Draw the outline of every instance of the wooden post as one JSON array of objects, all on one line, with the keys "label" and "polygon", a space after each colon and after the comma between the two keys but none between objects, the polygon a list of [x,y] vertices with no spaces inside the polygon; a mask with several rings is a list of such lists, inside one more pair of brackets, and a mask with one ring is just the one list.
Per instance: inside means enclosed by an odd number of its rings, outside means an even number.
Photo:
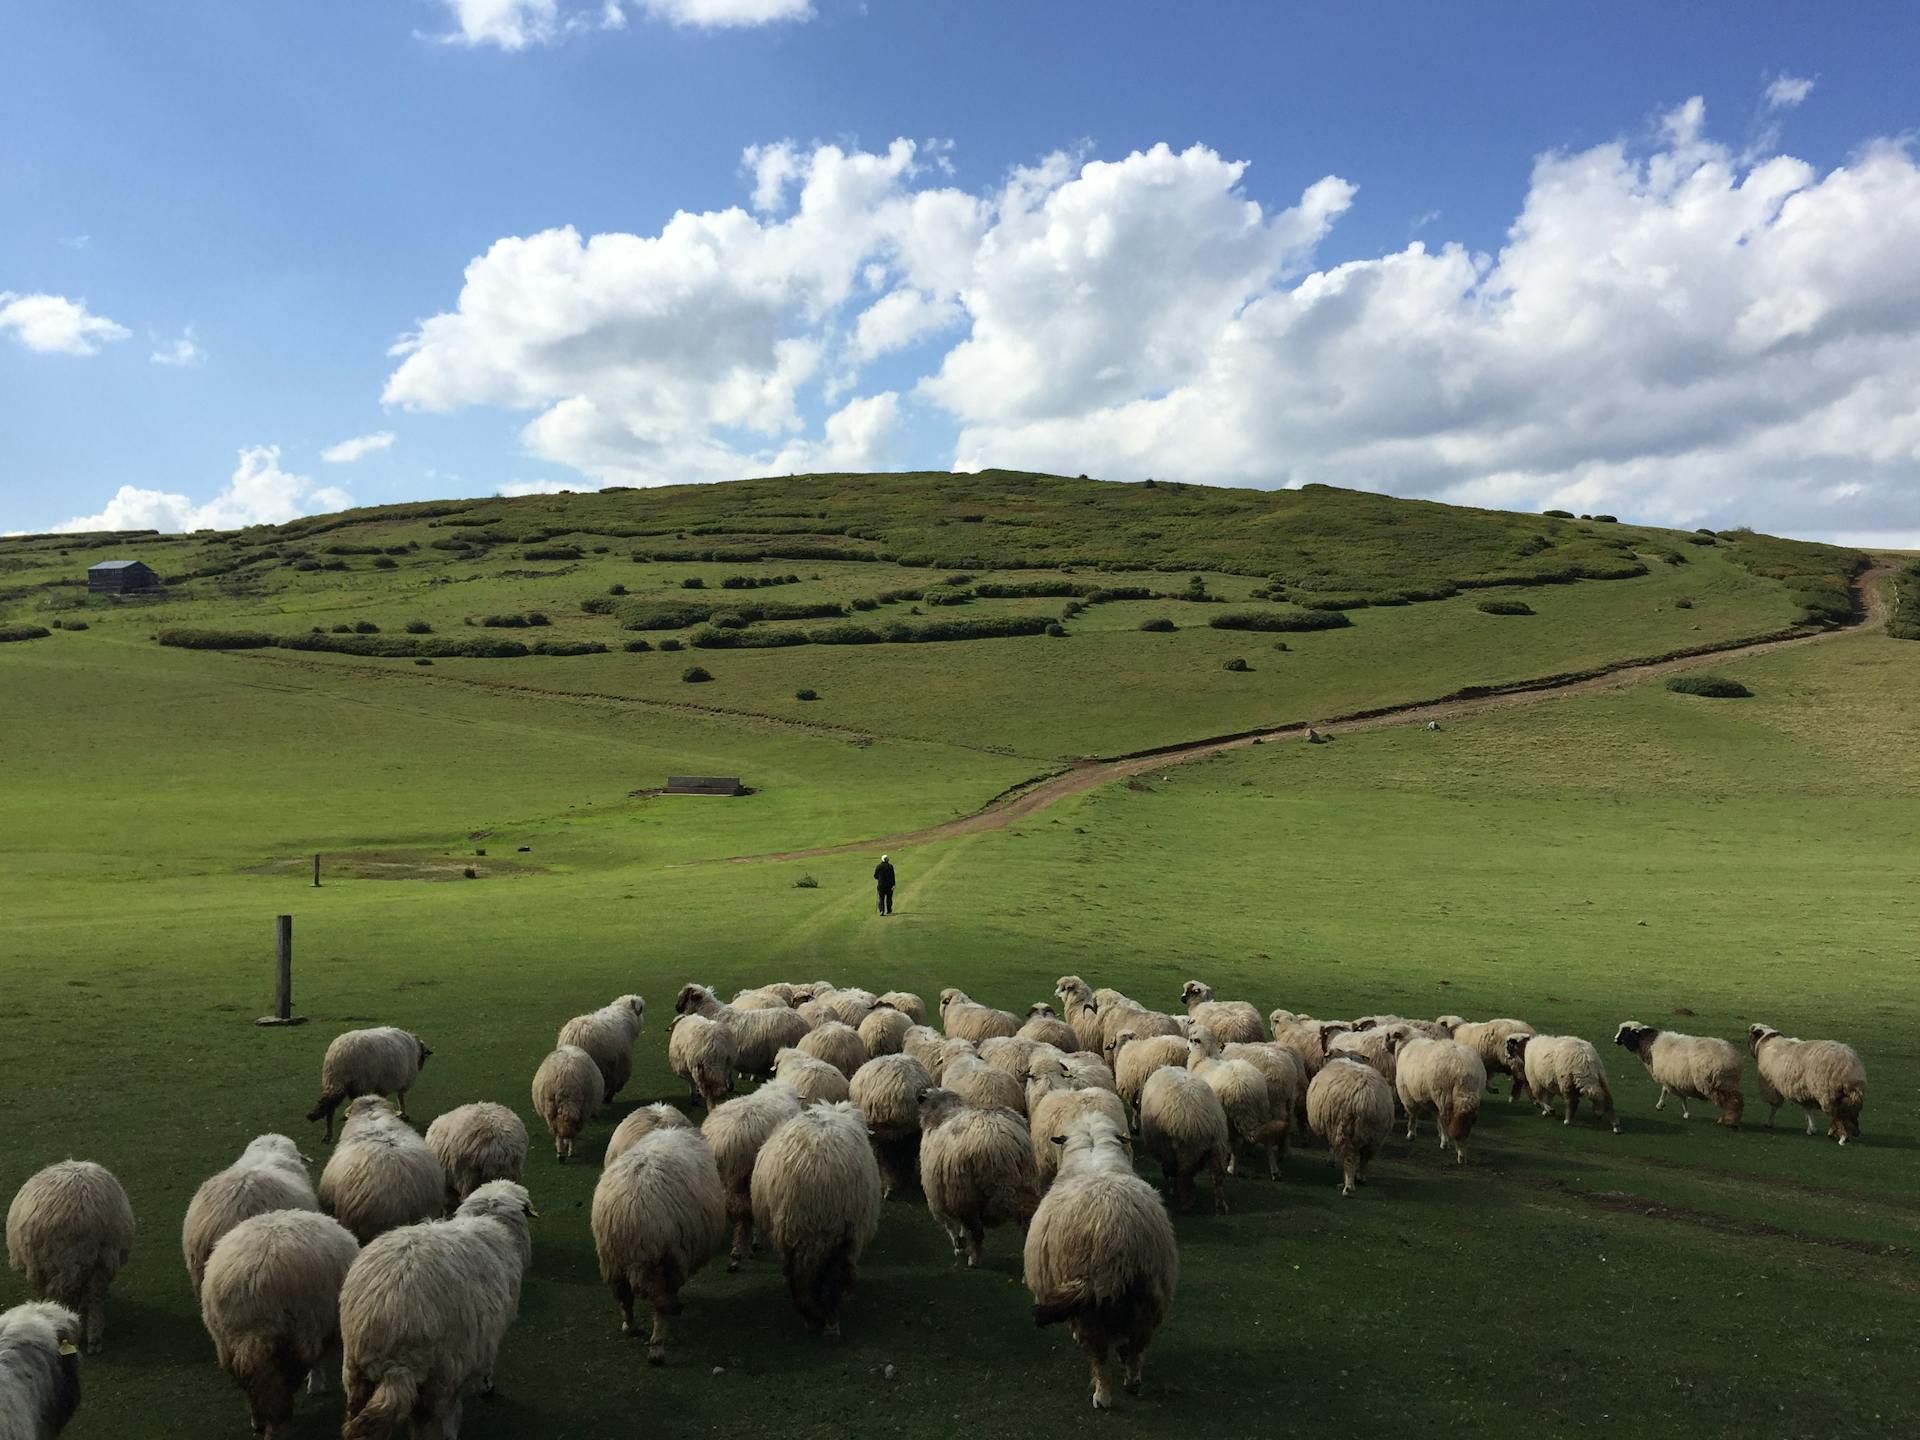
[{"label": "wooden post", "polygon": [[291,1014],[292,993],[292,915],[278,915],[276,919],[276,995],[275,1014],[257,1019],[255,1023],[260,1026],[291,1026],[305,1023],[304,1018],[296,1018]]},{"label": "wooden post", "polygon": [[321,858],[317,852],[313,857],[313,869],[312,888],[320,888],[321,884],[320,874]]}]

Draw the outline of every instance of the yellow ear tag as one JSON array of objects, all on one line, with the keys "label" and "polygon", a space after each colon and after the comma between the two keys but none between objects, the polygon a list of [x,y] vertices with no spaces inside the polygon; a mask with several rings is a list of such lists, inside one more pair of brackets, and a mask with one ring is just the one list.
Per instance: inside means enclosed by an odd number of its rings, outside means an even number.
[{"label": "yellow ear tag", "polygon": [[71,1341],[61,1341],[59,1347],[59,1353],[63,1356],[71,1356],[78,1353],[77,1347]]}]

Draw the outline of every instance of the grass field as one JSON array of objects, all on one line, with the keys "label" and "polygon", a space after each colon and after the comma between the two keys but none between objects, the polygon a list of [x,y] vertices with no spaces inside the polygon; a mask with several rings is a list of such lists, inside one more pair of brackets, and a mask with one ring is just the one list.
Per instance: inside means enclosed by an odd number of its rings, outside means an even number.
[{"label": "grass field", "polygon": [[[653,1002],[635,1081],[582,1145],[593,1156],[629,1105],[681,1094],[664,1063],[664,1013],[678,984],[814,978],[933,994],[945,983],[1020,1009],[1071,970],[1171,1009],[1182,980],[1313,1013],[1509,1014],[1604,1042],[1623,1018],[1735,1037],[1753,1020],[1855,1043],[1871,1072],[1863,1144],[1839,1150],[1751,1107],[1738,1134],[1661,1111],[1637,1061],[1603,1042],[1626,1134],[1559,1125],[1490,1098],[1462,1168],[1396,1138],[1360,1197],[1342,1200],[1320,1152],[1296,1149],[1281,1182],[1231,1185],[1232,1215],[1180,1217],[1183,1277],[1172,1317],[1149,1353],[1146,1394],[1100,1423],[1149,1434],[1493,1428],[1523,1434],[1894,1435],[1920,1431],[1909,1370],[1920,1301],[1920,1041],[1912,939],[1920,922],[1920,754],[1911,743],[1920,682],[1910,643],[1864,634],[1714,666],[1756,693],[1727,703],[1638,686],[1310,746],[1269,744],[1088,792],[1011,826],[896,852],[903,886],[893,920],[872,917],[866,855],[730,864],[718,858],[897,832],[963,814],[1066,753],[1108,752],[1776,628],[1794,618],[1788,589],[1704,546],[1688,566],[1526,591],[1536,617],[1479,615],[1472,596],[1354,613],[1351,629],[1288,637],[1133,629],[1152,601],[1092,607],[1070,637],[705,655],[714,685],[654,684],[660,654],[438,663],[160,649],[130,615],[0,649],[0,912],[0,1053],[6,1060],[0,1194],[68,1153],[100,1160],[122,1176],[142,1223],[73,1437],[238,1432],[245,1410],[199,1327],[178,1255],[177,1226],[193,1188],[263,1129],[302,1136],[326,1040],[357,1023],[414,1027],[437,1051],[412,1099],[416,1124],[469,1099],[500,1098],[530,1117],[526,1083],[563,1019],[632,988]],[[666,1370],[648,1370],[597,1276],[585,1217],[597,1166],[557,1166],[535,1139],[535,1265],[499,1371],[502,1399],[469,1407],[466,1435],[598,1437],[657,1429],[949,1435],[1087,1425],[1085,1367],[1063,1333],[1031,1329],[1014,1236],[994,1231],[980,1272],[953,1272],[940,1230],[911,1196],[890,1203],[835,1346],[803,1333],[770,1261],[694,1280]],[[281,1032],[251,1026],[270,999],[272,915],[296,915],[296,1008],[313,1023]],[[759,793],[731,802],[635,796],[673,768],[745,773]],[[298,1435],[338,1433],[338,1392],[303,1408]],[[239,623],[242,598],[201,600],[200,623]],[[806,662],[823,701],[782,709]],[[317,850],[335,867],[317,892],[294,862]],[[1248,653],[1253,674],[1220,672],[1221,653]]]}]

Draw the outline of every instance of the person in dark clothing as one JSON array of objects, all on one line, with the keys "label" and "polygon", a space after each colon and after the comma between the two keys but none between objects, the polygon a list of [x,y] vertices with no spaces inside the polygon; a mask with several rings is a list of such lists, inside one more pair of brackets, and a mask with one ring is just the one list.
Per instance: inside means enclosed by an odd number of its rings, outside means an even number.
[{"label": "person in dark clothing", "polygon": [[874,872],[877,889],[878,912],[883,916],[892,914],[893,909],[893,894],[895,886],[895,871],[887,855],[883,854]]}]

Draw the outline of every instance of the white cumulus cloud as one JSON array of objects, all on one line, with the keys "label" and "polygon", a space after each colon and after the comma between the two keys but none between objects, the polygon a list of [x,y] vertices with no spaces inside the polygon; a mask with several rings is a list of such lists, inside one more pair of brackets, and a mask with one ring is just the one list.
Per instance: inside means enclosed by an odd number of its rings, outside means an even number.
[{"label": "white cumulus cloud", "polygon": [[97,355],[100,345],[125,340],[132,332],[109,319],[90,313],[84,301],[43,293],[20,294],[0,290],[0,332],[10,332],[16,341],[34,352],[88,356]]},{"label": "white cumulus cloud", "polygon": [[592,0],[563,8],[560,0],[442,0],[456,29],[442,38],[471,47],[492,46],[509,52],[550,44],[583,32],[625,30],[629,8],[646,17],[676,27],[706,29],[746,28],[813,18],[812,0]]},{"label": "white cumulus cloud", "polygon": [[224,488],[206,503],[197,502],[185,495],[122,485],[98,514],[79,517],[51,527],[55,532],[148,529],[170,532],[237,528],[257,524],[278,524],[304,515],[347,508],[353,501],[345,491],[331,487],[316,487],[309,478],[281,469],[279,446],[258,446],[239,451],[237,466]]},{"label": "white cumulus cloud", "polygon": [[640,6],[648,16],[674,25],[707,28],[753,27],[779,22],[810,19],[814,15],[811,0],[639,0]]},{"label": "white cumulus cloud", "polygon": [[339,464],[353,463],[368,454],[386,450],[394,444],[396,437],[393,431],[380,431],[347,439],[323,449],[320,457],[324,463]]},{"label": "white cumulus cloud", "polygon": [[1798,107],[1812,91],[1815,83],[1813,79],[1792,76],[1782,73],[1770,82],[1765,93],[1765,101],[1768,109],[1784,109]]},{"label": "white cumulus cloud", "polygon": [[560,31],[558,0],[443,0],[458,29],[448,38],[471,46],[492,45],[504,50],[514,51],[553,40]]},{"label": "white cumulus cloud", "polygon": [[150,363],[176,368],[190,368],[204,363],[205,353],[194,339],[192,326],[187,326],[181,336],[149,354]]}]

